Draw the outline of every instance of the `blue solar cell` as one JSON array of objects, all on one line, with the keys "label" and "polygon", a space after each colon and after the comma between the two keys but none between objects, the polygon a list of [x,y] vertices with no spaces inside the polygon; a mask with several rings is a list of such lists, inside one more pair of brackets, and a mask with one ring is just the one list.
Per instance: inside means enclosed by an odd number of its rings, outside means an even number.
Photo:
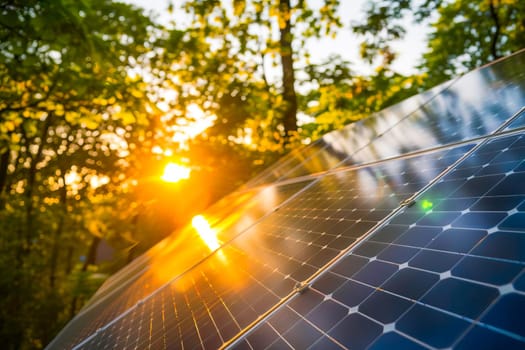
[{"label": "blue solar cell", "polygon": [[466,209],[471,207],[476,200],[476,198],[448,198],[437,201],[437,203],[433,205],[433,209],[437,211],[450,211],[455,212],[459,211],[460,212]]},{"label": "blue solar cell", "polygon": [[396,324],[396,329],[424,342],[429,345],[436,348],[444,348],[452,346],[453,344],[468,327],[470,324],[466,321],[460,318],[452,316],[443,312],[416,304],[413,308],[408,311]]},{"label": "blue solar cell", "polygon": [[442,227],[451,223],[462,214],[459,212],[447,212],[431,211],[419,220],[416,224],[423,226],[435,226]]},{"label": "blue solar cell", "polygon": [[389,243],[393,241],[398,238],[401,233],[405,232],[409,227],[405,225],[398,225],[390,223],[390,224],[381,228],[370,237],[369,241],[384,242]]},{"label": "blue solar cell", "polygon": [[371,347],[367,348],[370,350],[422,350],[426,349],[426,348],[394,332],[385,333],[374,342]]},{"label": "blue solar cell", "polygon": [[343,259],[333,267],[332,271],[343,276],[350,277],[354,275],[358,270],[368,262],[368,259],[360,257],[354,255],[350,255]]},{"label": "blue solar cell", "polygon": [[269,322],[271,326],[275,329],[281,334],[292,327],[295,323],[299,321],[300,317],[297,313],[292,310],[287,306],[279,309],[279,316],[281,317],[276,318],[272,318]]},{"label": "blue solar cell", "polygon": [[506,212],[512,209],[517,207],[523,200],[523,196],[505,196],[501,197],[488,197],[480,198],[471,208],[471,210],[476,211],[487,211],[497,212],[502,211]]},{"label": "blue solar cell", "polygon": [[457,197],[470,197],[473,193],[479,196],[483,195],[484,193],[488,191],[502,180],[506,176],[501,174],[494,175],[484,176],[478,177],[474,177],[465,181],[463,179],[463,185],[451,194],[450,195],[452,198]]},{"label": "blue solar cell", "polygon": [[497,232],[490,235],[477,246],[472,252],[473,255],[477,255],[503,259],[514,260],[520,262],[525,261],[525,236],[510,232]]},{"label": "blue solar cell", "polygon": [[327,272],[314,282],[313,288],[327,295],[332,293],[344,283],[346,279],[331,272]]},{"label": "blue solar cell", "polygon": [[391,294],[380,291],[376,291],[359,306],[359,312],[364,314],[384,324],[388,324],[393,322],[414,304],[410,301]]},{"label": "blue solar cell", "polygon": [[521,264],[507,262],[483,258],[477,257],[467,256],[462,259],[460,263],[455,266],[452,271],[452,275],[476,281],[484,282],[494,285],[501,285],[509,283],[518,275],[523,268]]},{"label": "blue solar cell", "polygon": [[418,252],[418,249],[409,247],[399,246],[389,246],[378,255],[378,259],[382,260],[395,263],[400,264],[407,262]]},{"label": "blue solar cell", "polygon": [[498,295],[498,289],[492,288],[481,285],[459,280],[454,278],[447,278],[439,282],[421,301],[442,309],[450,311],[456,314],[475,319],[485,310]]},{"label": "blue solar cell", "polygon": [[498,229],[499,228],[503,230],[514,230],[525,231],[525,213],[521,212],[522,213],[516,213],[510,216],[498,225]]},{"label": "blue solar cell", "polygon": [[298,313],[304,316],[310,312],[317,304],[323,301],[323,296],[319,293],[315,292],[311,290],[306,290],[302,295],[301,293],[301,298],[296,298],[291,301],[289,305],[294,310]]},{"label": "blue solar cell", "polygon": [[525,273],[522,273],[522,274],[513,284],[516,289],[520,291],[525,292]]},{"label": "blue solar cell", "polygon": [[377,287],[381,285],[384,281],[394,274],[398,269],[397,265],[379,261],[372,261],[363,268],[352,277],[356,280]]},{"label": "blue solar cell", "polygon": [[315,328],[304,320],[299,320],[292,328],[282,335],[285,339],[293,348],[298,349],[304,349],[313,343],[323,335]]},{"label": "blue solar cell", "polygon": [[366,257],[372,257],[378,255],[382,250],[386,248],[387,247],[383,244],[372,242],[366,242],[356,247],[358,248],[354,249],[354,254]]},{"label": "blue solar cell", "polygon": [[442,273],[447,271],[451,269],[461,258],[461,254],[455,254],[446,252],[438,251],[426,250],[422,250],[410,260],[408,264],[410,266],[438,273]]},{"label": "blue solar cell", "polygon": [[361,315],[356,313],[352,313],[345,318],[331,330],[328,334],[336,340],[347,347],[353,349],[364,349],[369,345],[381,334],[383,329],[382,326]]},{"label": "blue solar cell", "polygon": [[335,302],[331,300],[326,300],[320,304],[308,314],[308,320],[325,332],[332,328],[333,326],[348,314],[348,309],[340,304]]},{"label": "blue solar cell", "polygon": [[251,346],[259,349],[263,349],[271,345],[274,339],[278,337],[278,333],[267,324],[262,324],[261,326],[256,328],[246,339]]},{"label": "blue solar cell", "polygon": [[482,317],[481,321],[490,325],[498,328],[506,332],[511,332],[522,337],[523,341],[525,338],[525,327],[523,321],[523,315],[525,315],[525,295],[515,293],[511,293],[501,297],[489,310],[487,314]]},{"label": "blue solar cell", "polygon": [[350,280],[344,284],[337,290],[333,294],[333,298],[350,307],[354,307],[358,305],[375,290],[370,287],[360,283],[355,282]]},{"label": "blue solar cell", "polygon": [[474,228],[487,229],[494,227],[506,217],[506,213],[494,212],[469,212],[462,215],[452,223],[452,227]]},{"label": "blue solar cell", "polygon": [[525,182],[525,173],[514,173],[505,177],[505,179],[489,192],[486,194],[489,196],[496,196],[507,195],[507,196],[520,194],[521,195],[525,194],[525,186],[519,186]]},{"label": "blue solar cell", "polygon": [[[411,228],[407,231],[401,235],[399,239],[394,242],[398,244],[416,247],[424,247],[430,242],[442,231],[441,227],[423,227],[417,226]],[[403,214],[399,216],[404,216]]]},{"label": "blue solar cell", "polygon": [[452,228],[444,231],[437,236],[428,246],[429,248],[448,251],[451,252],[457,252],[464,253],[470,250],[483,238],[487,235],[487,232],[483,230],[465,229],[456,229]]},{"label": "blue solar cell", "polygon": [[454,348],[458,350],[469,350],[473,349],[480,350],[492,350],[496,349],[515,350],[522,350],[524,347],[524,342],[508,336],[504,334],[496,332],[487,328],[479,326],[474,326],[466,335]]},{"label": "blue solar cell", "polygon": [[416,300],[420,298],[425,293],[439,280],[439,276],[436,274],[410,268],[405,268],[400,270],[380,287],[383,289],[405,297]]},{"label": "blue solar cell", "polygon": [[514,172],[525,172],[525,161],[522,161],[514,170]]}]

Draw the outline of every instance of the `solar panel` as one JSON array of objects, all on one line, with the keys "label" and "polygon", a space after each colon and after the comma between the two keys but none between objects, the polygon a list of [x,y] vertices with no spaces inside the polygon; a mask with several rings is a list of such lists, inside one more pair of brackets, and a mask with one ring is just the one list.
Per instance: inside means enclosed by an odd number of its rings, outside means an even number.
[{"label": "solar panel", "polygon": [[[521,132],[515,135],[497,137],[489,140],[432,186],[420,194],[413,205],[403,209],[312,284],[306,292],[298,295],[248,335],[236,348],[248,345],[259,349],[258,340],[263,338],[270,348],[294,348],[403,348],[492,348],[496,345],[517,349],[525,347],[525,330],[521,317],[525,304],[523,290],[515,286],[525,275],[525,134]],[[309,332],[309,337],[302,337],[303,332]]]},{"label": "solar panel", "polygon": [[[498,63],[470,73],[462,77],[443,84],[427,92],[420,94],[337,131],[325,135],[322,140],[327,146],[310,150],[301,163],[291,162],[276,169],[272,167],[266,171],[271,172],[276,176],[270,178],[265,171],[258,179],[258,184],[329,170],[336,164],[361,164],[478,137],[487,135],[493,132],[508,118],[520,110],[525,104],[525,74],[521,68],[525,63],[525,59],[521,53]],[[406,137],[406,135],[418,135],[418,137]]]},{"label": "solar panel", "polygon": [[[459,78],[327,136],[303,152],[297,151],[206,212],[202,230],[214,233],[212,248],[198,228],[187,227],[152,249],[107,282],[88,305],[49,345],[48,349],[185,348],[285,349],[290,348],[332,349],[525,348],[525,327],[521,321],[525,306],[525,142],[523,108],[525,102],[524,51]],[[176,258],[185,251],[189,258]]]}]

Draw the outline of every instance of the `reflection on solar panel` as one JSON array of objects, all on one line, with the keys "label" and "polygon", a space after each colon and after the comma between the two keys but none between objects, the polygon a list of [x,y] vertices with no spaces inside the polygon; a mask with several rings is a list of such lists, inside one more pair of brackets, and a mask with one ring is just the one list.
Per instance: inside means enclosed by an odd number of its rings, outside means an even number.
[{"label": "reflection on solar panel", "polygon": [[47,348],[52,349],[191,349],[195,348],[276,349],[429,349],[446,348],[469,349],[525,349],[525,118],[525,52],[521,52],[424,93],[326,136],[303,150],[296,150],[236,192],[217,203],[188,227],[164,241],[108,280],[76,318],[70,322]]}]

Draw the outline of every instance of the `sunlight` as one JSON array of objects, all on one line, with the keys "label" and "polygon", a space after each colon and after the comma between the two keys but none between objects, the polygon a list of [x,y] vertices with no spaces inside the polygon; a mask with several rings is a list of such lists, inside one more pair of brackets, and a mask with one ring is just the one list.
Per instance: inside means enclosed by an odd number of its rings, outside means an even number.
[{"label": "sunlight", "polygon": [[187,141],[194,138],[205,131],[208,128],[213,125],[214,121],[216,120],[216,116],[212,114],[209,114],[204,111],[196,104],[191,104],[186,107],[186,118],[177,118],[177,124],[171,127],[169,131],[173,131],[173,136],[172,140],[180,144],[181,149],[188,149]]},{"label": "sunlight", "polygon": [[186,166],[170,162],[166,165],[162,179],[167,182],[173,183],[190,178],[191,168]]},{"label": "sunlight", "polygon": [[216,231],[211,228],[207,220],[202,215],[198,215],[193,217],[192,221],[192,225],[195,229],[201,238],[211,251],[214,251],[220,248],[220,244],[218,240]]}]

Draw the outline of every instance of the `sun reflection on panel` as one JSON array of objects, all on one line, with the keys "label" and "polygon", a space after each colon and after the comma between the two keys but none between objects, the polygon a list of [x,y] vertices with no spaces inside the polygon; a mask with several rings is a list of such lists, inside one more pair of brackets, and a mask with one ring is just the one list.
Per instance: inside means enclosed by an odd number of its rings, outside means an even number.
[{"label": "sun reflection on panel", "polygon": [[221,246],[217,238],[217,233],[210,226],[207,220],[202,215],[198,215],[192,218],[192,225],[195,229],[201,238],[211,251],[217,250]]}]

